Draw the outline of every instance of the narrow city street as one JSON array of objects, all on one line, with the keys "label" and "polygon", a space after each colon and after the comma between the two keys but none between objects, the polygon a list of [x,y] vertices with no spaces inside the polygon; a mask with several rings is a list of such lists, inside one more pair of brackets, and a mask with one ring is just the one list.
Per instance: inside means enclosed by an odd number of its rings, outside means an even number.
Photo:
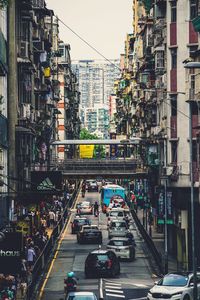
[{"label": "narrow city street", "polygon": [[[139,236],[135,227],[132,231],[134,235],[136,243],[136,259],[132,262],[120,262],[121,268],[121,275],[117,278],[105,278],[102,280],[97,278],[91,279],[86,279],[84,273],[84,265],[87,254],[92,250],[97,249],[99,245],[89,244],[79,245],[76,239],[76,235],[71,235],[71,223],[69,222],[67,226],[55,260],[54,259],[53,267],[46,277],[47,280],[45,286],[43,285],[44,290],[40,290],[40,296],[37,300],[58,300],[64,297],[64,283],[63,285],[64,278],[69,271],[74,271],[79,280],[78,281],[78,291],[94,291],[98,297],[103,293],[104,299],[116,299],[120,298],[129,299],[139,299],[146,298],[147,291],[153,284],[152,274],[148,263],[148,259],[143,251],[143,242]],[[93,216],[89,216],[93,224],[98,224],[103,234],[103,241],[102,248],[105,248],[108,241],[107,224],[107,218],[105,214],[101,213],[100,212],[99,219]],[[93,204],[96,200],[100,198],[100,194],[95,192],[88,193],[87,192],[84,199],[79,195],[77,202],[81,201],[83,199]],[[76,210],[73,209],[71,219],[72,221]]]}]

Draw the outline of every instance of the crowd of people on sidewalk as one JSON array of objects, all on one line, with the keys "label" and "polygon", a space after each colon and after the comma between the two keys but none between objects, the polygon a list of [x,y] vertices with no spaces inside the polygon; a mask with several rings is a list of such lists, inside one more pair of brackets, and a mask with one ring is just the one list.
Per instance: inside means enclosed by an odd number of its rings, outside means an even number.
[{"label": "crowd of people on sidewalk", "polygon": [[29,234],[24,235],[24,252],[23,256],[21,260],[21,266],[18,274],[14,276],[9,275],[5,274],[0,274],[0,300],[8,300],[23,299],[26,294],[27,288],[31,281],[34,265],[43,250],[49,239],[53,230],[58,223],[62,216],[67,200],[69,200],[69,195],[65,196],[66,197],[53,196],[53,199],[49,202],[41,201],[36,212],[39,216],[37,226],[33,224],[31,230]]}]

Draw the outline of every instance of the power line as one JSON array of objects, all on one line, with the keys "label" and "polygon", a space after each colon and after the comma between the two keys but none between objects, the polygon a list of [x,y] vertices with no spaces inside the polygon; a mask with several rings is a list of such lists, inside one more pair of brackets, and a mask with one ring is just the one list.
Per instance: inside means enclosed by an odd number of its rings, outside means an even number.
[{"label": "power line", "polygon": [[106,57],[99,51],[93,46],[83,38],[76,32],[63,21],[59,18],[57,17],[58,20],[67,28],[75,35],[81,40],[88,46],[93,50],[107,61],[112,65],[114,66],[121,71],[120,67],[115,64],[109,59]]},{"label": "power line", "polygon": [[[121,71],[120,67],[119,67],[115,64],[109,59],[104,56],[104,55],[88,42],[83,38],[76,32],[63,21],[59,18],[57,17],[58,20],[67,28],[75,35],[81,40],[88,46],[92,49],[107,61],[113,65],[114,66]],[[170,106],[171,107],[175,108],[178,112],[187,118],[190,119],[190,117],[186,114],[180,110],[175,106],[174,106],[170,103],[169,103],[163,99],[163,102]],[[183,92],[178,92],[181,94],[186,94]],[[169,100],[171,100],[170,98]]]},{"label": "power line", "polygon": [[[163,98],[163,102],[167,104],[169,106],[175,109],[181,114],[189,119],[190,119],[189,115],[186,114],[180,110],[178,108],[167,101],[166,102]],[[170,100],[172,99],[168,99],[166,100]]]}]

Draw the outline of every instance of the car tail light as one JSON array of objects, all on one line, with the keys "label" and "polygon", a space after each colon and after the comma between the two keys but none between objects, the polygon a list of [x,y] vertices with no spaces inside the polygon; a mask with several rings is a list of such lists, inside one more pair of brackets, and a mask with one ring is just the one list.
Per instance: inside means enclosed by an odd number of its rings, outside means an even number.
[{"label": "car tail light", "polygon": [[112,266],[112,261],[110,260],[107,261],[108,267],[109,268],[113,267]]}]

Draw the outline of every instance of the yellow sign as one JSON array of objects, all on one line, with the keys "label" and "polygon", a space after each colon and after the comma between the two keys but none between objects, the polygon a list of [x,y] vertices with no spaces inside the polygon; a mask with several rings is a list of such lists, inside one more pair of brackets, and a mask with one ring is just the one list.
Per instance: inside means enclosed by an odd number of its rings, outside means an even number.
[{"label": "yellow sign", "polygon": [[80,158],[93,158],[94,152],[94,145],[80,145]]},{"label": "yellow sign", "polygon": [[23,235],[28,234],[30,234],[30,228],[29,221],[28,221],[22,220],[24,221],[18,221],[16,225],[16,231],[18,232],[22,232]]}]

